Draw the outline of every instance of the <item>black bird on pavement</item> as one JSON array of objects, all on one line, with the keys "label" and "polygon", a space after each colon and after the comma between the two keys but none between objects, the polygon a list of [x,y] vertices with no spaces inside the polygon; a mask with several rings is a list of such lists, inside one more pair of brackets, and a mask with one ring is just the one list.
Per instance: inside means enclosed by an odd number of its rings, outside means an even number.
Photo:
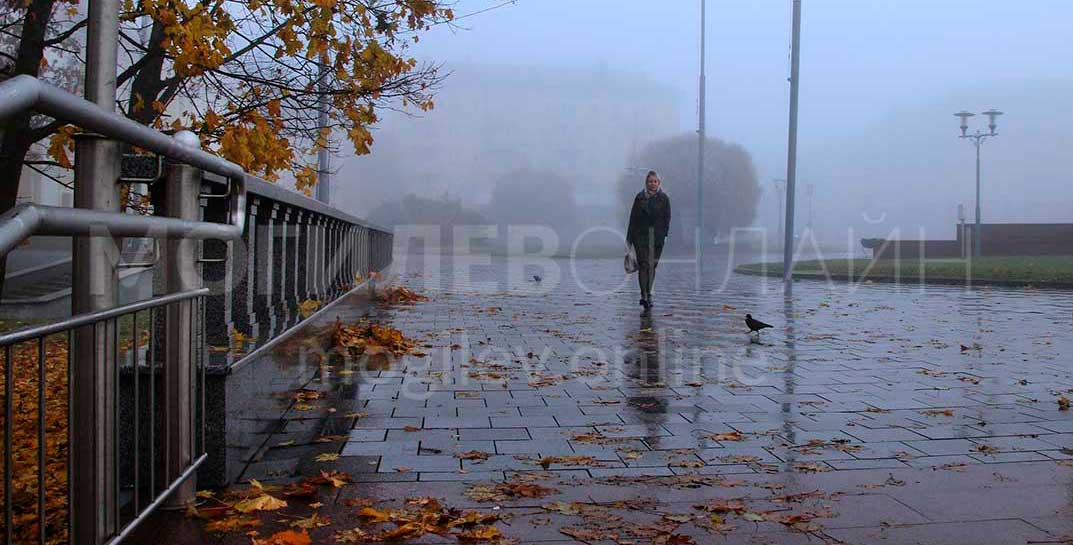
[{"label": "black bird on pavement", "polygon": [[542,278],[541,276],[537,275],[533,275],[533,280],[538,283],[541,282]]},{"label": "black bird on pavement", "polygon": [[750,314],[746,314],[745,322],[751,333],[756,332],[757,334],[757,338],[759,339],[761,329],[770,328],[774,327],[770,325],[755,319]]}]

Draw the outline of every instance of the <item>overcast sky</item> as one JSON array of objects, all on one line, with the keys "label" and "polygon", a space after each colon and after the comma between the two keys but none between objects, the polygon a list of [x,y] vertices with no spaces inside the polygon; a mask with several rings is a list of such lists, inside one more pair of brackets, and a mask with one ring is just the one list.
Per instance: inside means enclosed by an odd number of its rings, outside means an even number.
[{"label": "overcast sky", "polygon": [[[800,181],[816,185],[817,207],[840,207],[829,215],[847,218],[870,206],[870,213],[892,213],[900,225],[952,225],[958,201],[971,205],[973,152],[969,143],[957,140],[957,120],[951,114],[962,108],[978,112],[993,107],[1008,112],[1000,121],[1001,137],[985,145],[985,221],[1073,221],[1073,0],[804,0],[803,11],[800,114]],[[443,25],[424,35],[414,51],[418,57],[451,65],[529,65],[611,69],[639,74],[667,85],[677,93],[678,123],[683,131],[696,128],[699,2],[690,0],[519,0],[512,4],[459,20],[460,31]],[[753,153],[763,185],[770,186],[771,177],[784,177],[789,60],[790,0],[708,0],[708,133],[742,144]],[[498,0],[459,0],[455,10],[461,16],[500,4]]]}]

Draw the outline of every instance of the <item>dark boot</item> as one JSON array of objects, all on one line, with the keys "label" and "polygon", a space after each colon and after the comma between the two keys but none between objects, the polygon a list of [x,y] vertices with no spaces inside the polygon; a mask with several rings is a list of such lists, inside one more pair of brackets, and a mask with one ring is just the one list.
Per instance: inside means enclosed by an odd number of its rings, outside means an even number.
[{"label": "dark boot", "polygon": [[648,292],[649,278],[649,272],[642,261],[639,265],[638,275],[639,289],[641,297],[639,303],[640,305],[645,306],[647,301],[646,294]]}]

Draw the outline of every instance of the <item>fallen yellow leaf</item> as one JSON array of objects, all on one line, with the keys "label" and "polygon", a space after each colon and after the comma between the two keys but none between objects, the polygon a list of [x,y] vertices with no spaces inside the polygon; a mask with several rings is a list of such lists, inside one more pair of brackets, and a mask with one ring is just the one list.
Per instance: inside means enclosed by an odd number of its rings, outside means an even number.
[{"label": "fallen yellow leaf", "polygon": [[255,511],[268,511],[277,510],[287,506],[286,501],[279,499],[267,494],[263,494],[256,497],[243,500],[233,505],[234,509],[242,513],[247,513]]}]

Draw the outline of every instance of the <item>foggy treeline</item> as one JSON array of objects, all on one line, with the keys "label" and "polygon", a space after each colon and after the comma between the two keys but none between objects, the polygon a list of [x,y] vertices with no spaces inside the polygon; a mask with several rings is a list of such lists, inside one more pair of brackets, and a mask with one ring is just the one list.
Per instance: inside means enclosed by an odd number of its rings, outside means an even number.
[{"label": "foggy treeline", "polygon": [[[601,68],[590,70],[559,70],[543,67],[466,66],[454,70],[437,98],[436,109],[421,117],[396,116],[382,123],[372,155],[347,161],[335,179],[359,179],[361,183],[340,183],[341,202],[356,203],[358,213],[382,225],[421,224],[459,225],[497,224],[505,237],[506,224],[551,226],[566,248],[584,231],[598,226],[624,230],[632,197],[643,185],[644,174],[649,168],[661,171],[668,194],[677,199],[675,232],[691,238],[696,215],[687,203],[694,202],[697,147],[696,136],[679,127],[679,98],[673,89],[640,76]],[[759,195],[755,170],[746,149],[710,138],[707,153],[706,184],[718,186],[710,200],[708,225],[725,232],[732,225],[750,225]],[[621,248],[621,242],[606,232],[586,236],[585,245]]]},{"label": "foggy treeline", "polygon": [[[628,199],[642,188],[644,171],[652,167],[661,173],[674,204],[673,244],[695,223],[696,139],[693,124],[681,114],[693,106],[688,94],[640,75],[608,69],[568,69],[466,65],[453,71],[438,94],[436,109],[422,117],[392,116],[383,120],[371,156],[347,159],[336,175],[339,203],[352,212],[384,224],[457,222],[534,223],[553,226],[563,241],[591,226],[625,227]],[[968,82],[955,90],[927,90],[878,107],[870,115],[817,106],[808,85],[803,94],[795,232],[811,227],[820,243],[860,252],[859,239],[875,237],[953,239],[959,203],[972,221],[974,152],[970,144],[957,138],[957,120],[950,114],[963,108],[999,106],[1008,113],[999,120],[999,137],[984,144],[982,172],[983,222],[1068,222],[1073,208],[1072,100],[1073,81],[1058,76],[992,84],[980,89]],[[729,161],[706,160],[710,177],[707,206],[727,208],[710,212],[705,221],[723,234],[731,226],[752,226],[767,230],[769,243],[778,243],[782,200],[772,179],[785,177],[785,119],[758,118],[751,124],[724,115],[710,123],[711,146],[731,154]],[[600,235],[591,242],[619,248],[622,242]],[[503,195],[507,188],[519,192],[515,200]],[[680,138],[680,146],[656,151]]]},{"label": "foggy treeline", "polygon": [[[753,223],[761,192],[752,158],[748,151],[740,146],[710,137],[706,139],[704,169],[704,212],[705,228],[701,239],[709,242],[718,237],[726,237],[734,227],[747,227]],[[672,199],[672,223],[668,243],[679,249],[693,248],[697,213],[697,136],[690,134],[679,136],[654,142],[642,150],[634,160],[641,170],[655,169],[663,179],[672,181],[666,191]],[[629,205],[640,188],[637,174],[623,174],[618,181],[618,194],[623,208]]]}]

